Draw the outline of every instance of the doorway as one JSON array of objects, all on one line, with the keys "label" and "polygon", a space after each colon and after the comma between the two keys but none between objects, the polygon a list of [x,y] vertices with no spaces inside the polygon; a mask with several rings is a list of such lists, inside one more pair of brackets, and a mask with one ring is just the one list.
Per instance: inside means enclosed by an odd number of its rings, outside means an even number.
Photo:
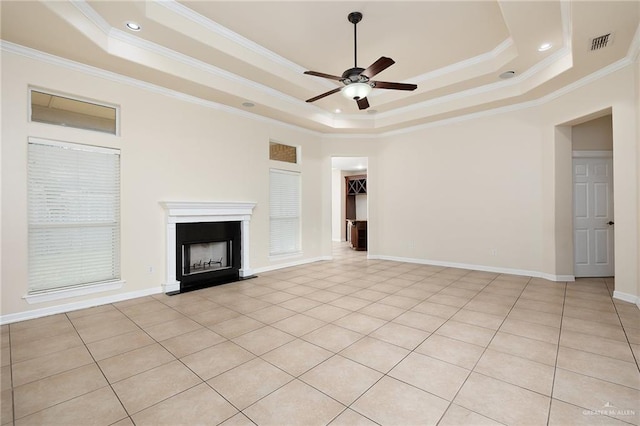
[{"label": "doorway", "polygon": [[573,227],[574,255],[574,277],[614,277],[614,203],[613,180],[613,143],[611,114],[573,126],[572,130]]},{"label": "doorway", "polygon": [[[368,157],[331,157],[332,173],[332,241],[338,242],[350,243],[351,227],[354,223],[361,228],[368,223],[368,204],[366,179],[368,170]],[[348,182],[357,176],[358,184],[358,193],[349,195]],[[347,203],[347,199],[354,203]],[[360,221],[360,226],[356,223]],[[350,196],[353,200],[349,199]]]}]

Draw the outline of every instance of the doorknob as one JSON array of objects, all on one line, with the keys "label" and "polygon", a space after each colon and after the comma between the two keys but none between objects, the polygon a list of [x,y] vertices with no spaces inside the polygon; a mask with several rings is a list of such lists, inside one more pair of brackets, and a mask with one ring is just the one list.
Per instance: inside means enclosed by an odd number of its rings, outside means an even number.
[{"label": "doorknob", "polygon": [[607,222],[608,225],[614,225],[614,222],[612,221]]}]

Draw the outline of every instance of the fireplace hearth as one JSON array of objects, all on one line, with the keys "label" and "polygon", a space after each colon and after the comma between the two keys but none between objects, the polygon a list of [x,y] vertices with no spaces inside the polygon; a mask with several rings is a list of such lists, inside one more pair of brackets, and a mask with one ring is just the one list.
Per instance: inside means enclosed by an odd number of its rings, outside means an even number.
[{"label": "fireplace hearth", "polygon": [[249,241],[250,221],[255,203],[243,202],[160,202],[166,213],[166,281],[163,285],[164,293],[173,294],[254,277],[249,262]]}]

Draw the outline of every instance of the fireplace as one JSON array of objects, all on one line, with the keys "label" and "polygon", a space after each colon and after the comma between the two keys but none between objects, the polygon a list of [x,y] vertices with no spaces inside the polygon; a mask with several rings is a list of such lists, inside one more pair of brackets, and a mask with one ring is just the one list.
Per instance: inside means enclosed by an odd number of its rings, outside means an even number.
[{"label": "fireplace", "polygon": [[164,292],[172,294],[253,277],[249,261],[249,241],[250,220],[255,203],[219,202],[160,202],[166,213],[166,272],[166,281],[163,285]]},{"label": "fireplace", "polygon": [[176,228],[176,277],[180,284],[180,292],[239,280],[241,241],[241,223],[237,221],[217,222],[177,223]]},{"label": "fireplace", "polygon": [[232,239],[220,242],[190,243],[186,243],[182,245],[182,260],[181,264],[182,268],[181,272],[182,276],[186,276],[219,271],[229,269],[233,267],[232,263],[233,257],[232,255],[233,243]]}]

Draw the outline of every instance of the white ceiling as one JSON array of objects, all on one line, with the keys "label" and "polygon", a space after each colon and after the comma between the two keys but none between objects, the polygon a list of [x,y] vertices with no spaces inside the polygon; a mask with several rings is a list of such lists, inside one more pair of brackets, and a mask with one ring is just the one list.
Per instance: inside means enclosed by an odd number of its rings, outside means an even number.
[{"label": "white ceiling", "polygon": [[[67,1],[6,1],[1,2],[1,34],[5,48],[27,47],[100,68],[167,89],[324,133],[379,133],[537,99],[597,72],[604,72],[634,58],[640,48],[640,1],[590,1],[586,2],[530,1],[279,1]],[[346,20],[351,11],[361,11],[364,16],[358,27],[358,66],[365,68],[383,55],[397,62],[374,79],[414,83],[419,87],[412,92],[375,89],[369,97],[370,108],[360,112],[355,103],[337,93],[310,104],[304,100],[341,86],[341,83],[303,74],[306,69],[337,75],[354,66],[353,25]],[[612,32],[612,40],[605,49],[589,52],[590,38]],[[124,27],[130,19],[142,25],[142,32],[131,32]],[[503,81],[497,75],[512,69],[516,77]],[[553,45],[551,49],[541,53],[536,48],[547,41]],[[256,104],[250,109],[241,105],[245,102]]]}]

